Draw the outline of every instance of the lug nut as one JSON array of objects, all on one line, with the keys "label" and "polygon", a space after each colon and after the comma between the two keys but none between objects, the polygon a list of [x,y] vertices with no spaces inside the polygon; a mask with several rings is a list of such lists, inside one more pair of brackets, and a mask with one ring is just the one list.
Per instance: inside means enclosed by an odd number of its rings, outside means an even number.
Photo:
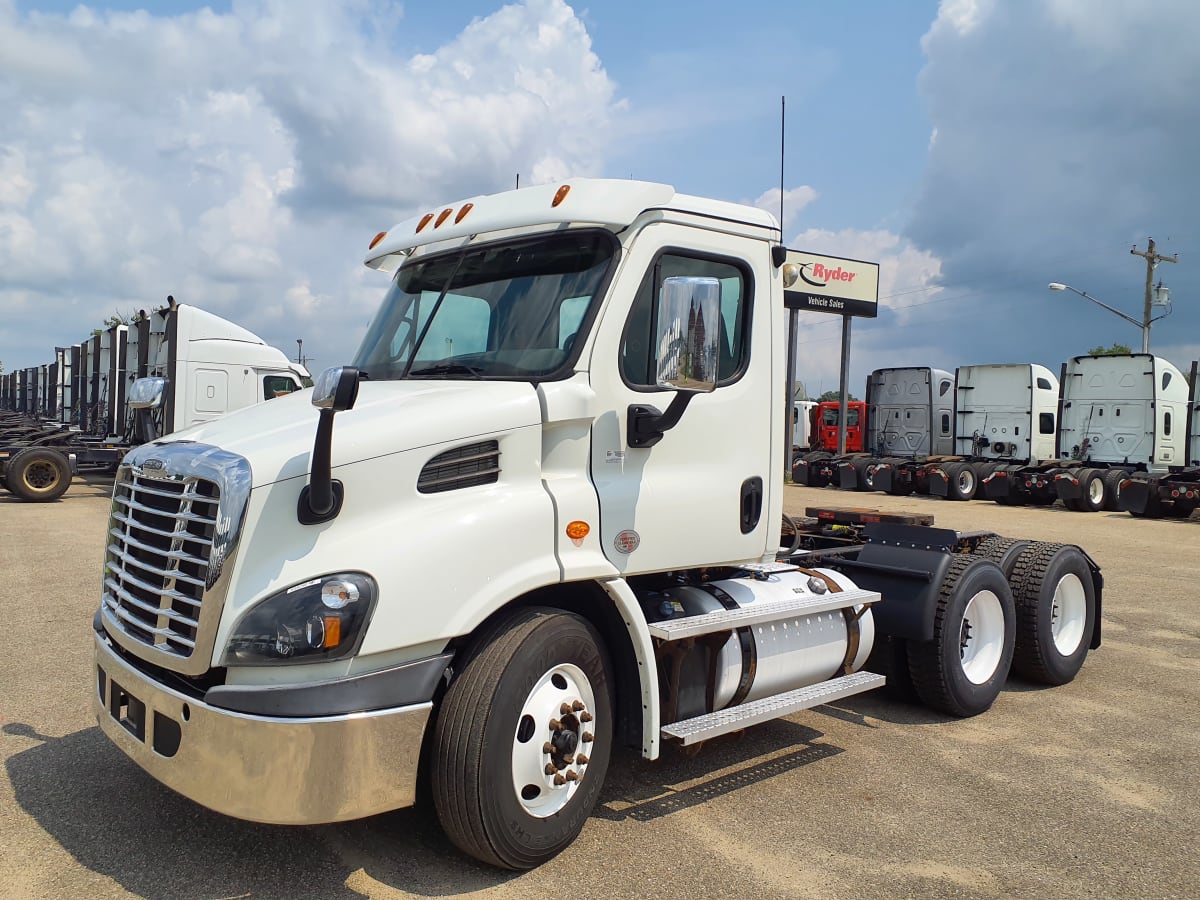
[{"label": "lug nut", "polygon": [[560,714],[564,716],[568,715],[572,710],[572,705],[564,701],[560,707]]},{"label": "lug nut", "polygon": [[590,758],[583,754],[579,754],[576,758],[576,762],[580,765],[585,766],[590,763]]},{"label": "lug nut", "polygon": [[557,731],[562,730],[563,726],[561,721],[557,719],[551,719],[549,722],[549,727],[551,731]]},{"label": "lug nut", "polygon": [[545,774],[549,775],[553,775],[558,771],[553,763],[548,763],[545,768]]},{"label": "lug nut", "polygon": [[543,744],[543,753],[549,754],[553,754],[555,750],[554,745],[548,741]]},{"label": "lug nut", "polygon": [[578,712],[583,710],[586,708],[584,703],[579,700],[575,700],[572,705],[572,711]]},{"label": "lug nut", "polygon": [[594,735],[590,732],[585,731],[582,735],[581,740],[585,743],[590,743],[594,741]]},{"label": "lug nut", "polygon": [[565,764],[570,765],[574,763],[575,759],[574,754],[569,754],[565,756],[564,755],[563,760]]},{"label": "lug nut", "polygon": [[565,776],[565,780],[569,782],[577,782],[579,778],[578,774],[573,770],[568,770]]},{"label": "lug nut", "polygon": [[585,723],[593,721],[593,716],[589,713],[585,711],[581,713],[580,717],[580,721]]},{"label": "lug nut", "polygon": [[559,774],[555,774],[553,780],[554,786],[562,786],[566,784],[566,779],[563,775]]}]

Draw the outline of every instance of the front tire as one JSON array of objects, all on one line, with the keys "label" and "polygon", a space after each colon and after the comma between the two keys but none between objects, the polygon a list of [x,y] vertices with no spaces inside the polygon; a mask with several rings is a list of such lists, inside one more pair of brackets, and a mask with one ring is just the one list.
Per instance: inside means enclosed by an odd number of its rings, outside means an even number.
[{"label": "front tire", "polygon": [[598,799],[612,747],[611,669],[601,638],[590,624],[576,615],[543,608],[519,609],[496,623],[474,647],[446,693],[436,721],[431,770],[434,804],[445,833],[464,852],[491,865],[516,870],[533,869],[564,850],[580,832]]},{"label": "front tire", "polygon": [[1017,611],[1017,641],[1013,664],[1014,672],[1029,680],[1049,685],[1061,685],[1073,680],[1087,656],[1095,623],[1095,588],[1090,567],[1082,551],[1074,546],[1049,543],[1037,543],[1030,546],[1017,561],[1012,578],[1013,590]]},{"label": "front tire", "polygon": [[999,567],[991,561],[964,554],[953,559],[941,587],[936,605],[933,641],[908,643],[908,655],[914,688],[925,705],[959,717],[973,716],[990,708],[1005,683],[1013,656],[1015,641],[1015,614],[1011,589]]}]

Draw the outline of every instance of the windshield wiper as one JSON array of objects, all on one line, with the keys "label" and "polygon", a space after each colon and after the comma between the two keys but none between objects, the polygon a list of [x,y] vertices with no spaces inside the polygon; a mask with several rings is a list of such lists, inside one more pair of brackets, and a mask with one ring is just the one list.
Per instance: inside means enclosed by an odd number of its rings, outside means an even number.
[{"label": "windshield wiper", "polygon": [[407,372],[408,377],[434,377],[461,374],[469,375],[474,378],[481,378],[483,373],[482,369],[459,362],[445,362],[416,369],[411,369]]}]

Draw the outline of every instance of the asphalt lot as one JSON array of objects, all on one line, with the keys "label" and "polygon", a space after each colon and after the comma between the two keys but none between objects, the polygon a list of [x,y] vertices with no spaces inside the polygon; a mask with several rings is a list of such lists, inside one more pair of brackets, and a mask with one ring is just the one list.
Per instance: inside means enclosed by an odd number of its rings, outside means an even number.
[{"label": "asphalt lot", "polygon": [[696,755],[671,754],[652,764],[629,752],[615,756],[599,809],[571,849],[538,870],[520,875],[496,872],[464,858],[442,837],[431,811],[408,810],[337,826],[286,828],[243,823],[208,811],[158,785],[107,742],[91,717],[92,668],[90,622],[97,605],[108,485],[77,480],[62,502],[24,505],[0,493],[0,617],[6,638],[0,660],[0,897],[151,897],[155,898],[477,896],[672,897],[1194,897],[1200,895],[1200,785],[1200,601],[1200,519],[1147,521],[1112,513],[1091,514],[789,487],[785,496],[789,513],[817,504],[933,512],[939,526],[1080,543],[1105,570],[1104,642],[1072,684],[1049,690],[1012,680],[990,713],[959,721],[872,695],[856,697],[713,742]]}]

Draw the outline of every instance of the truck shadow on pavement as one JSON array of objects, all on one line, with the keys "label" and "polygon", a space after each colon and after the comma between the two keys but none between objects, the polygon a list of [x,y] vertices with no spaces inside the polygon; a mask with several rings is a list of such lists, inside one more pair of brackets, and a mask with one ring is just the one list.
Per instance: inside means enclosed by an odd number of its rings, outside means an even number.
[{"label": "truck shadow on pavement", "polygon": [[648,762],[629,749],[614,753],[600,801],[592,816],[612,821],[632,820],[645,822],[700,805],[712,799],[840,754],[845,749],[832,744],[818,742],[824,733],[786,720],[773,720],[747,731],[726,735],[704,743],[702,751],[696,752],[667,747],[658,761]]},{"label": "truck shadow on pavement", "polygon": [[[478,864],[462,854],[445,838],[431,810],[409,809],[352,822],[319,826],[273,826],[244,822],[210,811],[163,787],[113,748],[97,726],[58,738],[39,734],[27,724],[11,722],[0,728],[9,747],[22,738],[38,742],[7,757],[6,768],[18,805],[85,868],[109,877],[130,893],[149,898],[267,897],[357,898],[368,895],[375,882],[424,896],[447,896],[493,887],[518,876]],[[70,883],[50,877],[48,884]]]}]

